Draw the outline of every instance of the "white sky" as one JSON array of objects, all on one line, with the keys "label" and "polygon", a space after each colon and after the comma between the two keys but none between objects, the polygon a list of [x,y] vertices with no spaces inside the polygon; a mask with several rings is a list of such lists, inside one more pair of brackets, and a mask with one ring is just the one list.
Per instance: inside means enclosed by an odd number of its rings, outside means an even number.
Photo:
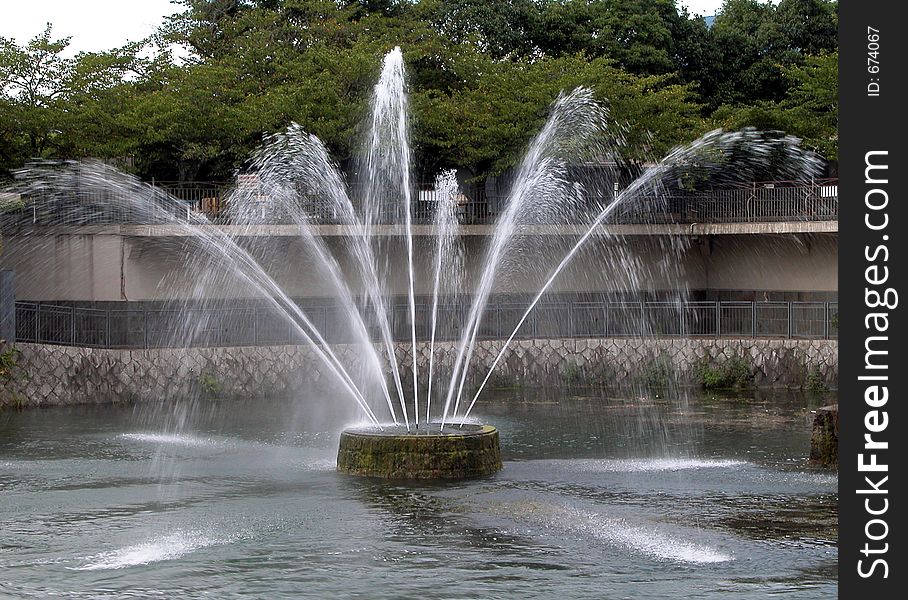
[{"label": "white sky", "polygon": [[70,50],[74,53],[80,51],[101,51],[121,46],[127,42],[140,40],[151,34],[162,23],[165,16],[179,11],[180,7],[167,0],[0,0],[0,36],[16,39],[21,45],[42,32],[47,22],[53,23],[53,39],[71,36]]},{"label": "white sky", "polygon": [[[127,42],[143,39],[152,33],[163,21],[164,17],[180,11],[181,7],[168,0],[0,0],[0,36],[14,39],[23,44],[41,32],[49,21],[53,26],[53,34],[55,39],[71,36],[70,54],[80,51],[101,51],[120,46]],[[713,15],[723,0],[680,0],[694,14]]]},{"label": "white sky", "polygon": [[722,4],[722,0],[681,0],[677,3],[686,7],[690,13],[696,15],[708,16],[715,15],[718,9]]}]

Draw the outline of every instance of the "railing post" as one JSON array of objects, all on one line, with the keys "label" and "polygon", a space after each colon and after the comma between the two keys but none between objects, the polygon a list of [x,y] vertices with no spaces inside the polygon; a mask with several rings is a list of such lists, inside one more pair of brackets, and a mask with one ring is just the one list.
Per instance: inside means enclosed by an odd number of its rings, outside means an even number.
[{"label": "railing post", "polygon": [[755,222],[755,207],[757,199],[757,186],[756,182],[753,182],[753,186],[752,201],[745,206],[745,210],[749,213],[748,215],[748,222]]},{"label": "railing post", "polygon": [[813,182],[811,179],[811,185],[805,192],[801,197],[803,202],[801,213],[802,220],[807,220],[809,213],[809,202],[810,196],[813,186]]},{"label": "railing post", "polygon": [[75,325],[75,306],[70,307],[70,313],[71,317],[70,324],[70,346],[76,346]]},{"label": "railing post", "polygon": [[147,309],[143,309],[143,345],[144,349],[148,349],[148,313]]},{"label": "railing post", "polygon": [[685,311],[685,302],[678,300],[678,311],[679,325],[678,334],[680,338],[685,337],[685,321],[684,317]]},{"label": "railing post", "polygon": [[[495,329],[497,333],[496,337],[501,338],[502,336],[501,311],[501,302],[499,298],[495,304]],[[482,315],[479,315],[480,323]],[[478,323],[477,326],[478,329]]]},{"label": "railing post", "polygon": [[829,327],[829,318],[830,314],[829,309],[829,303],[827,300],[824,304],[824,322],[823,333],[824,339],[829,339],[830,334]]},{"label": "railing post", "polygon": [[602,303],[602,321],[603,337],[609,337],[608,301],[604,300]]},{"label": "railing post", "polygon": [[568,321],[569,333],[568,337],[572,339],[575,337],[574,316],[574,301],[575,300],[571,299],[568,305]]},{"label": "railing post", "polygon": [[721,337],[721,301],[715,301],[715,315],[716,325],[715,329],[717,338]]},{"label": "railing post", "polygon": [[788,300],[787,305],[787,338],[790,339],[792,338],[793,327],[792,318],[793,320],[792,302]]},{"label": "railing post", "polygon": [[756,301],[752,301],[752,337],[755,339],[757,336],[757,305]]}]

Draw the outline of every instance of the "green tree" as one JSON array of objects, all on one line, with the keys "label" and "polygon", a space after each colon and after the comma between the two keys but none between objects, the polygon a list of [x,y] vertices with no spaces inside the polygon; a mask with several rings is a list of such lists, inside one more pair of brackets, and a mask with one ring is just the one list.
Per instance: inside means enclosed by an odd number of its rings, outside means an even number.
[{"label": "green tree", "polygon": [[785,89],[778,59],[784,48],[784,42],[778,26],[773,17],[774,6],[754,0],[726,0],[711,29],[715,54],[713,87],[705,89],[713,107],[723,104],[747,103],[748,101],[779,100],[784,94]]},{"label": "green tree", "polygon": [[0,38],[0,168],[11,169],[30,157],[135,157],[135,171],[149,179],[223,179],[235,171],[264,136],[295,122],[320,137],[343,167],[355,165],[370,93],[383,55],[397,44],[403,48],[408,67],[414,122],[413,137],[418,177],[431,178],[439,168],[461,167],[480,175],[496,173],[515,163],[521,150],[544,121],[548,107],[560,91],[584,84],[609,103],[616,119],[627,124],[630,154],[645,159],[705,130],[704,114],[726,124],[752,124],[799,133],[825,153],[835,153],[827,100],[836,85],[824,52],[835,49],[836,3],[823,0],[783,0],[778,7],[753,0],[727,0],[712,30],[670,0],[509,0],[495,3],[475,0],[181,0],[184,11],[170,19],[154,38],[160,48],[180,43],[190,52],[187,59],[175,62],[165,50],[141,60],[143,44],[65,58],[66,40],[54,40],[50,28],[24,46]]},{"label": "green tree", "polygon": [[471,44],[480,52],[494,59],[532,55],[535,49],[533,37],[535,22],[538,18],[538,6],[533,0],[509,0],[494,2],[483,0],[428,0],[420,3],[417,9],[419,16],[429,22],[433,29],[455,44]]},{"label": "green tree", "polygon": [[134,134],[121,120],[121,111],[130,98],[131,85],[127,78],[142,76],[143,62],[135,57],[141,44],[131,44],[122,48],[100,53],[80,53],[71,59],[63,56],[70,39],[52,39],[52,28],[49,23],[44,31],[22,46],[11,40],[0,37],[0,159],[4,168],[8,169],[34,157],[53,157],[76,158],[88,156],[107,157],[121,156],[131,144],[126,140]]},{"label": "green tree", "polygon": [[681,18],[675,6],[674,0],[606,0],[602,2],[582,3],[575,0],[572,4],[577,5],[589,13],[587,34],[591,42],[581,50],[593,56],[610,58],[629,72],[642,75],[665,74],[675,70],[673,33],[678,33],[678,23]]},{"label": "green tree", "polygon": [[588,60],[578,56],[567,56],[519,64],[486,62],[470,85],[448,94],[436,90],[423,90],[414,95],[417,146],[423,154],[436,157],[441,167],[470,169],[477,176],[499,173],[516,164],[523,149],[544,122],[549,107],[560,91],[583,85],[592,88],[600,98],[609,103],[615,122],[628,125],[629,152],[639,158],[648,158],[661,153],[680,141],[694,137],[705,126],[699,115],[700,107],[692,101],[690,87],[671,82],[666,76],[639,77],[621,70],[605,59]]},{"label": "green tree", "polygon": [[65,83],[66,91],[61,99],[60,107],[62,111],[57,127],[58,133],[54,138],[56,156],[67,158],[95,157],[102,158],[124,158],[134,152],[137,131],[134,124],[128,121],[128,110],[136,96],[136,82],[145,78],[150,67],[150,61],[139,59],[137,55],[143,46],[140,42],[106,52],[94,53],[81,53],[76,56]]},{"label": "green tree", "polygon": [[735,129],[750,126],[765,130],[779,130],[802,138],[805,146],[811,148],[830,162],[838,159],[838,52],[805,58],[805,65],[783,68],[783,74],[790,86],[785,98],[777,103],[764,101],[757,104],[719,107],[714,116],[725,127]]},{"label": "green tree", "polygon": [[784,98],[790,84],[782,72],[787,67],[803,64],[807,56],[837,49],[837,3],[824,0],[783,0],[778,6],[753,0],[726,0],[715,20],[711,32],[714,55],[713,69],[714,77],[702,81],[704,96],[712,109],[724,104],[742,105],[759,103],[763,101],[778,102]]},{"label": "green tree", "polygon": [[30,156],[42,156],[50,145],[62,113],[61,100],[68,90],[66,84],[73,67],[73,60],[62,57],[62,53],[69,44],[69,38],[52,40],[52,28],[49,23],[43,32],[34,37],[24,46],[20,46],[13,40],[0,37],[0,97],[2,101],[4,156],[5,160],[15,160],[23,155]]},{"label": "green tree", "polygon": [[837,35],[838,31],[837,3],[824,0],[781,0],[775,10],[775,20],[786,45],[786,50],[801,56],[813,56],[834,51],[838,45]]}]

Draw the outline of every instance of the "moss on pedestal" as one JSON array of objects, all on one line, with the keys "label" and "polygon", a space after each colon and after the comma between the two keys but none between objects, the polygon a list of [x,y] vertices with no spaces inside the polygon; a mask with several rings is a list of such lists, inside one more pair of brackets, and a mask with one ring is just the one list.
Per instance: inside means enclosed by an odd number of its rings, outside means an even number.
[{"label": "moss on pedestal", "polygon": [[446,428],[444,432],[432,429],[409,433],[401,432],[398,427],[386,428],[385,432],[375,429],[348,429],[341,433],[337,462],[338,471],[349,474],[394,479],[461,479],[485,476],[495,473],[502,468],[498,430],[491,426],[465,425],[461,427]]}]

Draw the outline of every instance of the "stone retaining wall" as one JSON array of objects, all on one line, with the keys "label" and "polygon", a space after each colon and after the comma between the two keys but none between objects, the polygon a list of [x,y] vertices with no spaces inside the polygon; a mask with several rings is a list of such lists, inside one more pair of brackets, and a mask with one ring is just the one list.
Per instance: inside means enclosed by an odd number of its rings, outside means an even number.
[{"label": "stone retaining wall", "polygon": [[[288,346],[129,350],[99,349],[18,343],[16,365],[0,378],[0,404],[51,405],[163,400],[199,394],[248,397],[288,395],[309,385],[331,385],[335,378],[308,347]],[[491,385],[618,384],[633,386],[658,385],[669,379],[686,383],[698,383],[704,366],[715,369],[732,361],[745,365],[754,385],[764,387],[836,386],[838,375],[838,342],[831,340],[707,339],[596,339],[544,339],[515,341],[493,376]],[[502,341],[480,341],[472,363],[467,389],[475,389],[500,349]],[[447,381],[454,355],[451,344],[436,344],[436,381]],[[397,356],[405,381],[411,369],[411,351],[408,344],[398,345]],[[336,346],[335,351],[346,364],[355,360],[356,346]],[[428,343],[417,346],[421,378],[428,368]]]}]

